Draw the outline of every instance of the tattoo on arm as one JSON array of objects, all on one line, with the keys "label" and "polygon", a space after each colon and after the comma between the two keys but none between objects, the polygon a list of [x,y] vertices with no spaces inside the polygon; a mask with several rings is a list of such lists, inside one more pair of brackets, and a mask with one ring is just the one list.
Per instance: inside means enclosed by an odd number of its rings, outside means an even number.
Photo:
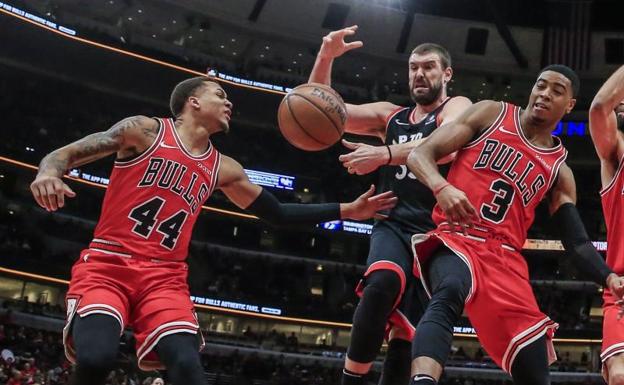
[{"label": "tattoo on arm", "polygon": [[54,175],[60,177],[70,168],[86,164],[107,156],[120,150],[124,144],[125,135],[127,131],[141,127],[143,133],[147,136],[155,136],[157,132],[158,126],[154,127],[146,127],[142,125],[145,118],[141,116],[137,116],[127,118],[113,125],[109,130],[92,134],[61,148],[54,151],[43,158],[39,166],[39,174],[43,174]]}]

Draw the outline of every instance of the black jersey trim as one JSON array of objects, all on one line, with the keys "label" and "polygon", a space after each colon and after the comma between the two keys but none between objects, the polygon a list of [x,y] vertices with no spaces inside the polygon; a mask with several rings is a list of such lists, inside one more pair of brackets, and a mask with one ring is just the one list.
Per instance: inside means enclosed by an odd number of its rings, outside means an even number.
[{"label": "black jersey trim", "polygon": [[553,167],[551,174],[551,178],[549,182],[549,184],[547,188],[547,193],[549,192],[557,180],[559,176],[560,169],[567,157],[568,153],[568,152],[564,147],[563,153],[557,160],[554,164]]},{"label": "black jersey trim", "polygon": [[158,134],[154,141],[146,150],[141,153],[134,156],[122,159],[119,159],[114,162],[114,167],[120,168],[124,168],[132,166],[140,162],[145,159],[156,150],[162,141],[164,137],[165,126],[163,120],[160,118],[152,118],[156,119],[159,125]]},{"label": "black jersey trim", "polygon": [[213,164],[211,186],[209,187],[210,189],[208,194],[206,197],[206,199],[210,197],[214,191],[217,185],[218,179],[218,173],[220,168],[221,162],[221,154],[217,151],[216,158]]},{"label": "black jersey trim", "polygon": [[463,148],[470,148],[475,146],[485,139],[487,137],[494,131],[495,131],[506,116],[508,107],[507,103],[501,101],[501,110],[496,118],[493,122],[487,129],[476,135],[474,139],[465,144]]}]

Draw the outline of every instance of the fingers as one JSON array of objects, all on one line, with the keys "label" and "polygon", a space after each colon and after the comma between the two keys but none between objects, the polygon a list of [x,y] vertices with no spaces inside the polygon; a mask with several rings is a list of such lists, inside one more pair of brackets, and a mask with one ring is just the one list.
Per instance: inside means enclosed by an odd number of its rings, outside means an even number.
[{"label": "fingers", "polygon": [[396,205],[398,201],[398,197],[392,197],[378,202],[378,206],[377,211],[382,211],[390,209],[396,206]]},{"label": "fingers", "polygon": [[39,185],[33,182],[30,186],[31,191],[35,200],[42,208],[46,208],[46,206],[43,200],[43,195],[41,191],[40,190]]},{"label": "fingers", "polygon": [[58,205],[56,197],[56,193],[54,185],[54,183],[46,183],[45,186],[46,196],[48,200],[49,204],[48,208],[53,211],[57,210],[58,209]]},{"label": "fingers", "polygon": [[58,208],[62,208],[64,206],[65,190],[65,184],[60,180],[57,179],[52,182],[54,191],[55,193],[55,198],[58,205]]},{"label": "fingers", "polygon": [[348,51],[349,50],[360,48],[363,46],[363,42],[361,41],[353,41],[355,42],[346,43],[345,47]]},{"label": "fingers", "polygon": [[65,200],[65,196],[73,197],[77,194],[59,178],[51,178],[43,177],[43,178],[35,180],[30,186],[31,191],[37,204],[48,211],[54,211],[64,206]]},{"label": "fingers", "polygon": [[376,195],[369,198],[369,201],[383,200],[395,197],[395,195],[393,191],[387,191]]},{"label": "fingers", "polygon": [[374,194],[375,190],[375,186],[373,185],[371,185],[367,191],[361,195],[361,199],[362,198],[369,200],[370,200],[370,197]]},{"label": "fingers", "polygon": [[358,148],[363,144],[361,143],[359,143],[351,142],[345,139],[342,139],[341,143],[347,148],[353,150],[357,149]]},{"label": "fingers", "polygon": [[353,25],[348,27],[341,29],[343,30],[336,31],[337,34],[343,36],[347,36],[355,34],[358,28],[358,26],[357,25]]},{"label": "fingers", "polygon": [[64,193],[66,195],[69,197],[73,197],[72,198],[76,196],[76,194],[68,185],[63,183]]}]

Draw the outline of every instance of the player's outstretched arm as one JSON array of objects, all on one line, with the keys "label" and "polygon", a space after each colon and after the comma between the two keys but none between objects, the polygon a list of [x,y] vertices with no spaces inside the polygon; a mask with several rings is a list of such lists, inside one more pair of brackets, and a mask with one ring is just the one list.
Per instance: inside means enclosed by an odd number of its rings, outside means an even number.
[{"label": "player's outstretched arm", "polygon": [[303,204],[287,204],[279,202],[273,195],[264,189],[250,182],[241,165],[233,159],[222,155],[222,159],[218,177],[218,188],[234,203],[239,207],[246,210],[275,225],[296,224],[308,224],[312,225],[327,221],[346,218],[360,220],[371,218],[378,212],[391,208],[397,203],[397,198],[390,192],[374,195],[374,186],[351,203]]},{"label": "player's outstretched arm", "polygon": [[64,196],[72,197],[76,195],[61,179],[68,169],[89,163],[117,152],[122,157],[130,156],[143,151],[152,144],[158,133],[158,121],[142,116],[134,116],[122,120],[106,131],[94,133],[54,151],[45,156],[39,164],[39,170],[35,180],[30,184],[31,192],[39,205],[49,211],[53,211],[64,206]]},{"label": "player's outstretched arm", "polygon": [[580,271],[585,273],[591,279],[599,285],[608,287],[614,295],[621,299],[624,295],[624,279],[616,275],[606,264],[591,242],[576,207],[576,188],[574,176],[570,168],[564,163],[560,168],[557,180],[550,193],[549,200],[549,210],[560,232],[562,244]]},{"label": "player's outstretched arm", "polygon": [[[411,150],[421,144],[425,139],[421,139],[398,144],[379,146],[370,145],[363,143],[355,143],[343,140],[343,145],[353,151],[347,154],[341,155],[339,159],[350,174],[364,175],[374,171],[380,167],[386,165],[404,165]],[[440,115],[440,126],[450,123],[459,117],[472,103],[467,97],[455,97],[448,101]],[[438,164],[444,164],[452,161],[452,156],[448,156],[438,161]]]},{"label": "player's outstretched arm", "polygon": [[612,167],[612,173],[617,169],[618,163],[624,154],[624,138],[617,128],[617,122],[616,115],[614,111],[619,104],[624,101],[624,66],[622,66],[604,83],[594,98],[589,113],[590,133],[599,157],[604,166],[605,162]]},{"label": "player's outstretched arm", "polygon": [[[309,77],[308,83],[319,83],[331,86],[331,74],[334,59],[353,49],[361,48],[363,45],[362,41],[345,42],[345,38],[354,35],[359,27],[355,25],[343,29],[331,32],[323,37],[322,44],[317,55],[315,63]],[[399,107],[389,102],[378,102],[361,105],[346,104],[347,112],[347,119],[345,127],[346,132],[357,134],[381,137],[383,141],[385,134],[385,118]]]}]

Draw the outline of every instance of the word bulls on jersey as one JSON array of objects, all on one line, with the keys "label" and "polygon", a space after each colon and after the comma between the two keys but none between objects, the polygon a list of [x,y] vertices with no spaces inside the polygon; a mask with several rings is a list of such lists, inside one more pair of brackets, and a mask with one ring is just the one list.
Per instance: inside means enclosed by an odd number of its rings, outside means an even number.
[{"label": "word bulls on jersey", "polygon": [[104,200],[101,216],[95,231],[94,239],[90,246],[92,250],[120,255],[138,255],[156,259],[171,260],[185,260],[192,230],[202,204],[210,196],[215,186],[221,156],[211,144],[203,155],[194,156],[186,150],[177,134],[172,119],[159,119],[160,127],[158,136],[148,150],[134,159],[116,161]]},{"label": "word bulls on jersey", "polygon": [[[555,146],[551,148],[543,148],[533,145],[525,136],[520,123],[520,107],[501,102],[501,111],[495,122],[476,139],[465,146],[458,152],[447,178],[450,183],[464,192],[483,220],[481,225],[491,227],[494,233],[504,234],[508,241],[518,250],[523,246],[529,226],[533,223],[535,209],[555,181],[560,167],[567,156],[567,152],[558,138],[554,137]],[[435,206],[433,218],[438,225],[445,220],[444,216],[440,208]]]}]

